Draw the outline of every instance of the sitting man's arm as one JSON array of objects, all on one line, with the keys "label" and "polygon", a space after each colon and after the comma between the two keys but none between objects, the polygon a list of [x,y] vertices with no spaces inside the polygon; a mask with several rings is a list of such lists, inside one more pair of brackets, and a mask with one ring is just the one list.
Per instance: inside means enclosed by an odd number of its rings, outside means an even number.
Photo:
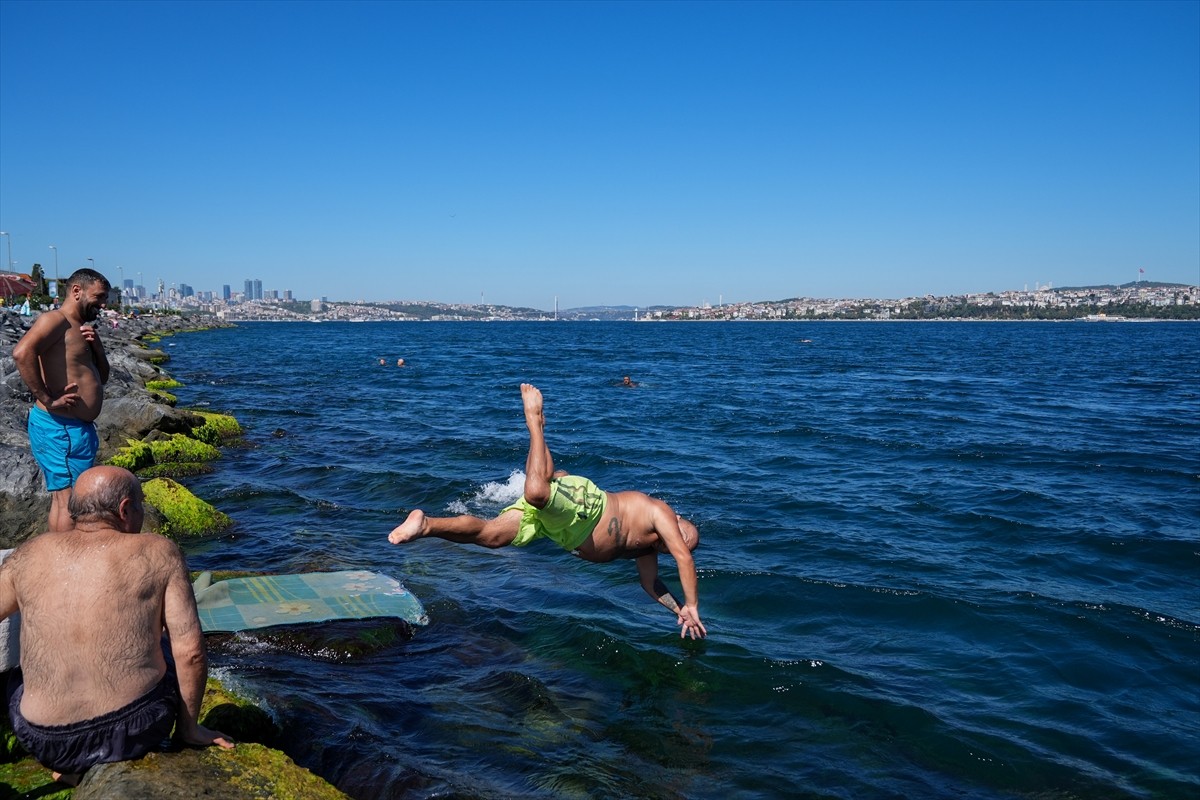
[{"label": "sitting man's arm", "polygon": [[228,749],[235,747],[232,740],[225,734],[199,726],[198,720],[207,678],[207,662],[206,651],[192,587],[189,582],[185,562],[177,546],[169,542],[171,553],[170,574],[164,596],[164,619],[175,664],[181,699],[181,706],[176,729],[178,736],[187,744],[201,746],[216,745]]},{"label": "sitting man's arm", "polygon": [[7,559],[0,566],[0,620],[6,619],[18,610],[18,604],[12,574],[11,560]]}]

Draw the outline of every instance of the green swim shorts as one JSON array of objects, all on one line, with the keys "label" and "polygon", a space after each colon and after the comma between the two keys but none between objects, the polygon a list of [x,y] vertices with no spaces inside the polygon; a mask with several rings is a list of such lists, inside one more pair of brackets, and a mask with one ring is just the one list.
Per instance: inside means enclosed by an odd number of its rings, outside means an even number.
[{"label": "green swim shorts", "polygon": [[607,500],[606,493],[589,480],[580,476],[569,475],[550,480],[550,498],[545,507],[540,509],[531,505],[522,497],[515,503],[505,508],[502,513],[515,509],[521,510],[523,514],[516,537],[511,544],[515,546],[525,546],[539,537],[548,538],[569,551],[573,551],[588,538],[605,511]]}]

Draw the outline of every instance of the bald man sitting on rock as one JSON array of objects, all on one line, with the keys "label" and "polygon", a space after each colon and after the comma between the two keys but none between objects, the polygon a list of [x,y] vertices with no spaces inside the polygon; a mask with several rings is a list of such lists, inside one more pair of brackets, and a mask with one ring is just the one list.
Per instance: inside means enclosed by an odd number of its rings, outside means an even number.
[{"label": "bald man sitting on rock", "polygon": [[[68,503],[75,530],[41,534],[18,547],[0,566],[0,620],[21,611],[20,672],[8,685],[8,707],[14,732],[23,746],[59,780],[72,784],[93,764],[137,759],[158,747],[172,732],[186,745],[234,747],[226,735],[202,727],[197,722],[207,676],[205,645],[183,555],[173,542],[155,533],[142,533],[143,497],[139,480],[126,470],[109,466],[88,468],[78,479]],[[169,664],[164,651],[168,646],[173,663]]]}]

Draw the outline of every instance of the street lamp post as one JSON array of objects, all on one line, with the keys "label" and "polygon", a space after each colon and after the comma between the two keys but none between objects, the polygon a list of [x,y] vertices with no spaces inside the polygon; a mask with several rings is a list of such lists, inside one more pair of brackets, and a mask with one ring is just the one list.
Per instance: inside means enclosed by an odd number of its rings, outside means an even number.
[{"label": "street lamp post", "polygon": [[94,269],[95,265],[94,259],[90,257],[89,257],[85,259],[91,263],[91,268]]}]

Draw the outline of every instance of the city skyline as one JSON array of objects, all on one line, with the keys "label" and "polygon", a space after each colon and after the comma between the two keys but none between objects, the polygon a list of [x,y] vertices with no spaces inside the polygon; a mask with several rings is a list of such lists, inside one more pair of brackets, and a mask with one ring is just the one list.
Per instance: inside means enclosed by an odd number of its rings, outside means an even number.
[{"label": "city skyline", "polygon": [[[641,306],[632,302],[586,303],[572,306],[558,305],[556,296],[550,306],[504,304],[489,302],[485,295],[475,300],[455,301],[442,298],[408,296],[398,297],[337,297],[326,292],[308,296],[298,294],[289,288],[264,286],[262,280],[249,278],[221,284],[215,288],[193,285],[185,281],[166,281],[158,278],[152,282],[138,283],[144,277],[139,273],[137,278],[113,277],[98,267],[85,265],[103,273],[114,287],[130,293],[128,299],[139,301],[162,299],[164,294],[178,300],[194,296],[204,297],[204,302],[242,302],[258,300],[307,303],[314,300],[344,304],[367,303],[411,303],[456,306],[491,306],[532,309],[537,311],[552,312],[557,308],[575,310],[596,307],[625,308],[664,308],[717,307],[761,303],[778,303],[800,298],[825,301],[897,301],[920,297],[962,297],[992,294],[1026,293],[1045,290],[1114,289],[1142,286],[1200,287],[1200,275],[1192,282],[1161,281],[1147,276],[1144,269],[1138,269],[1130,281],[1107,283],[1087,283],[1070,286],[1056,286],[1051,282],[1035,282],[1032,288],[1027,284],[996,289],[982,289],[942,294],[927,291],[895,296],[867,293],[848,295],[825,296],[803,293],[779,297],[729,298],[719,295],[715,301],[706,298],[698,302],[665,302]],[[54,279],[53,272],[47,272],[44,265],[40,265],[47,280]],[[61,278],[65,280],[74,269],[62,271]],[[233,287],[241,285],[241,292]]]},{"label": "city skyline", "polygon": [[8,0],[0,5],[0,228],[19,272],[41,262],[47,275],[92,265],[116,281],[142,272],[141,286],[186,282],[208,292],[251,276],[300,298],[373,299],[417,298],[538,308],[599,305],[693,305],[790,297],[883,297],[1001,291],[1023,286],[1120,284],[1138,278],[1190,285],[1200,276],[1200,2],[1090,3],[519,3],[42,3]]}]

